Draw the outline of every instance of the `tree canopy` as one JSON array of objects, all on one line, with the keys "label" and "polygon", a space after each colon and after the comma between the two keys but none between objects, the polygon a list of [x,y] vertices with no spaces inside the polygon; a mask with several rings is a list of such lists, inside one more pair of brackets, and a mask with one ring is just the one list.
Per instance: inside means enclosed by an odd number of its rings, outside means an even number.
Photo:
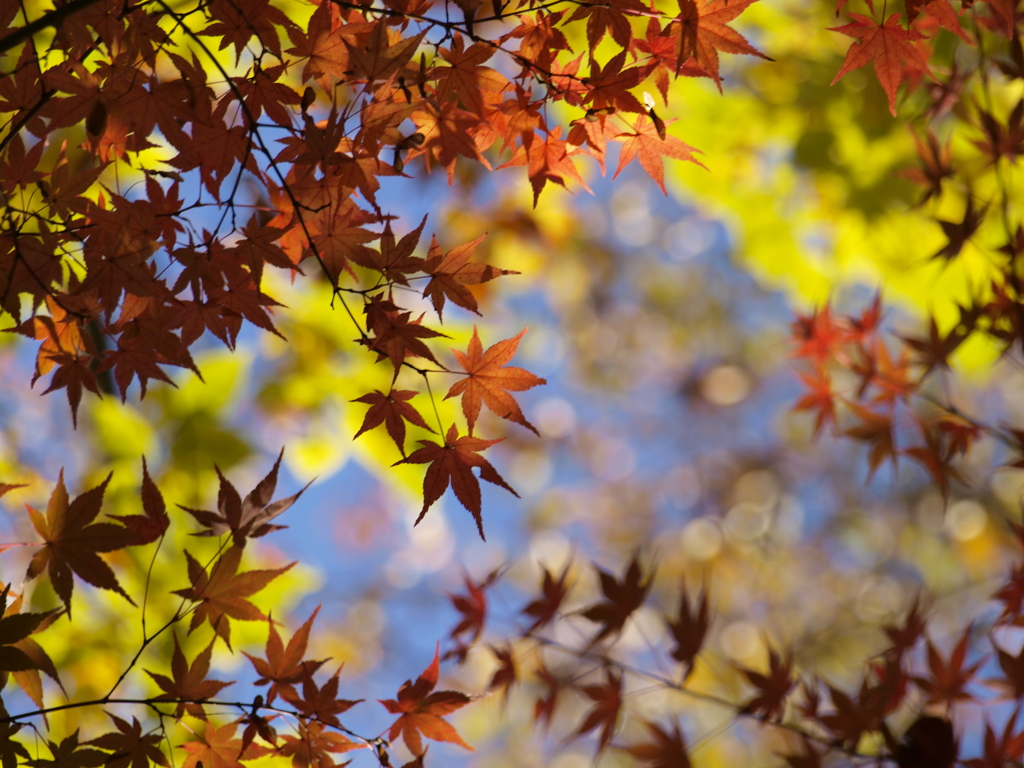
[{"label": "tree canopy", "polygon": [[0,488],[6,512],[0,531],[0,764],[8,766],[280,766],[597,763],[623,766],[891,764],[901,768],[1016,765],[1024,755],[1022,619],[1024,419],[1019,398],[1024,337],[1021,176],[1024,65],[1016,1],[746,0],[379,0],[21,0],[0,5]]}]

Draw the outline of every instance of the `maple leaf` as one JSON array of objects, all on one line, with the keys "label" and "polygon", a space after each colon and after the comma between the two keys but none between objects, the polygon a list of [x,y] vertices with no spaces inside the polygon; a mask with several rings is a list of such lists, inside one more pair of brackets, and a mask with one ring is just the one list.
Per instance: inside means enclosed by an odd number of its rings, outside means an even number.
[{"label": "maple leaf", "polygon": [[74,574],[96,587],[116,592],[135,605],[121,587],[114,573],[98,553],[114,551],[123,548],[127,543],[124,528],[112,523],[93,523],[102,505],[103,495],[113,473],[98,486],[83,493],[70,502],[61,470],[58,483],[50,498],[45,516],[26,504],[28,516],[37,533],[42,537],[44,544],[31,559],[25,579],[32,580],[46,570],[56,593],[64,604],[70,618]]},{"label": "maple leaf", "polygon": [[1024,695],[1024,648],[1019,652],[1017,656],[1013,656],[999,647],[995,645],[999,665],[1004,676],[988,682],[1003,690],[1010,698],[1019,699]]},{"label": "maple leaf", "polygon": [[570,153],[578,151],[574,146],[561,139],[561,127],[557,126],[545,136],[535,133],[526,142],[526,136],[512,158],[498,169],[527,165],[529,178],[534,191],[534,207],[536,208],[540,193],[549,180],[567,189],[566,182],[570,180],[577,182],[589,192],[593,193],[579,174]]},{"label": "maple leaf", "polygon": [[622,676],[617,674],[609,667],[605,667],[606,682],[599,685],[583,686],[579,689],[595,703],[577,730],[574,736],[578,737],[600,727],[601,731],[598,743],[598,754],[609,744],[615,729],[622,704]]},{"label": "maple leaf", "polygon": [[106,757],[104,765],[110,768],[147,768],[152,764],[168,767],[169,762],[159,746],[162,740],[162,736],[159,730],[143,735],[141,723],[133,716],[131,724],[111,713],[107,713],[118,730],[103,735],[86,743],[114,753]]},{"label": "maple leaf", "polygon": [[979,667],[980,661],[968,667],[964,666],[969,641],[974,626],[969,625],[950,655],[948,661],[944,660],[929,640],[927,644],[927,657],[930,676],[913,678],[923,692],[929,695],[928,703],[944,703],[949,704],[963,700],[973,700],[974,697],[965,690]]},{"label": "maple leaf", "polygon": [[291,757],[293,768],[331,768],[335,765],[329,755],[367,748],[368,744],[361,744],[352,741],[342,734],[328,730],[323,724],[315,722],[305,722],[300,720],[297,725],[297,735],[285,734],[281,737],[283,743],[277,748],[277,753],[286,757]]},{"label": "maple leaf", "polygon": [[661,156],[692,162],[701,167],[706,168],[693,155],[697,150],[672,136],[667,136],[663,139],[659,134],[655,122],[645,115],[637,115],[633,133],[620,133],[613,139],[623,143],[618,166],[613,179],[636,157],[644,169],[659,186],[663,193],[668,194],[664,182],[664,168]]},{"label": "maple leaf", "polygon": [[547,687],[548,691],[547,695],[541,697],[535,702],[534,711],[534,723],[544,722],[545,727],[549,727],[559,700],[558,695],[565,685],[563,680],[561,680],[549,671],[541,659],[535,674]]},{"label": "maple leaf", "polygon": [[[1004,768],[1007,760],[1019,760],[1024,754],[1024,731],[1014,734],[1020,708],[1019,703],[1007,720],[1002,733],[998,739],[995,734],[990,723],[986,723],[983,756],[964,761],[964,765],[970,768]],[[954,756],[957,751],[954,747]]]},{"label": "maple leaf", "polygon": [[[836,736],[838,743],[853,748],[858,744],[863,734],[877,729],[881,716],[875,702],[861,697],[854,699],[842,691],[830,685],[828,686],[832,702],[836,710],[834,714],[822,715],[817,719]],[[862,683],[862,693],[864,688]]]},{"label": "maple leaf", "polygon": [[385,229],[380,238],[380,252],[368,251],[365,259],[361,257],[353,257],[353,261],[363,266],[380,272],[386,280],[402,285],[408,285],[405,274],[420,271],[424,260],[412,255],[421,235],[427,219],[426,214],[418,227],[404,236],[396,243],[389,221],[385,224]]},{"label": "maple leaf", "polygon": [[742,706],[742,711],[760,715],[767,719],[771,719],[781,713],[785,698],[795,682],[791,676],[791,661],[786,659],[785,663],[774,649],[769,649],[769,671],[767,675],[747,669],[740,669],[751,684],[757,688],[759,692]]},{"label": "maple leaf", "polygon": [[205,537],[218,536],[231,532],[235,547],[244,548],[247,538],[257,538],[284,527],[269,522],[290,508],[310,486],[312,481],[290,497],[271,502],[277,482],[279,468],[284,452],[283,447],[272,469],[245,498],[241,499],[236,489],[216,467],[220,483],[217,512],[188,508],[179,504],[180,508],[188,512],[207,529],[192,535]]},{"label": "maple leaf", "polygon": [[987,209],[983,208],[979,211],[974,210],[972,195],[968,197],[962,222],[955,222],[943,220],[937,220],[948,240],[947,244],[934,255],[933,259],[943,258],[948,262],[960,254],[966,244],[977,232],[983,222]]},{"label": "maple leaf", "polygon": [[479,314],[476,296],[465,286],[482,284],[502,275],[519,274],[517,271],[501,269],[487,264],[468,263],[478,245],[483,241],[485,235],[468,243],[458,246],[443,254],[435,236],[432,240],[427,258],[422,264],[421,270],[431,276],[423,291],[424,298],[430,298],[439,317],[442,318],[446,298],[459,306]]},{"label": "maple leaf", "polygon": [[945,334],[940,332],[934,316],[930,317],[928,337],[921,337],[907,336],[901,337],[908,347],[918,353],[915,363],[923,367],[925,374],[938,367],[950,370],[949,358],[967,338],[974,325],[961,308],[961,322],[956,325]]},{"label": "maple leaf", "polygon": [[6,722],[0,724],[0,768],[16,768],[20,765],[26,765],[32,756],[21,742],[14,741],[11,737],[18,733],[26,724],[24,723]]},{"label": "maple leaf", "polygon": [[980,126],[987,140],[972,142],[980,149],[991,158],[993,164],[1003,157],[1013,160],[1024,153],[1024,99],[1020,99],[1008,117],[1005,126],[993,115],[988,111],[979,109]]},{"label": "maple leaf", "polygon": [[648,574],[646,580],[639,564],[639,552],[633,557],[621,581],[600,568],[596,568],[605,600],[586,609],[581,612],[584,617],[593,622],[603,624],[599,632],[590,642],[591,646],[599,642],[610,634],[620,632],[631,615],[643,605],[653,580],[653,574]]},{"label": "maple leaf", "polygon": [[475,582],[469,578],[468,574],[464,574],[465,594],[448,594],[453,606],[462,616],[461,620],[451,632],[450,637],[455,640],[459,640],[459,636],[466,633],[470,633],[469,644],[475,643],[483,632],[487,613],[487,602],[486,591],[501,576],[501,568],[493,571],[480,582]]},{"label": "maple leaf", "polygon": [[923,635],[926,622],[920,602],[920,596],[917,596],[907,612],[902,626],[889,625],[883,628],[893,645],[892,652],[897,656],[901,656],[907,651],[913,648]]},{"label": "maple leaf", "polygon": [[895,468],[897,457],[893,434],[893,425],[892,416],[876,412],[855,403],[846,403],[860,420],[860,424],[845,430],[844,434],[867,443],[869,447],[869,480],[876,470],[886,459],[891,457]]},{"label": "maple leaf", "polygon": [[251,662],[260,678],[254,683],[257,685],[271,684],[266,696],[267,706],[272,705],[279,693],[287,700],[298,697],[294,686],[312,675],[325,662],[321,661],[304,661],[310,631],[320,609],[318,605],[309,618],[293,635],[285,647],[272,618],[268,618],[269,632],[265,651],[266,659],[262,659],[243,652]]},{"label": "maple leaf", "polygon": [[181,747],[189,753],[181,768],[242,768],[240,761],[255,759],[271,753],[270,749],[251,744],[243,750],[241,740],[235,737],[238,723],[234,722],[218,727],[213,722],[207,722],[201,733],[196,733],[196,739],[185,742]]},{"label": "maple leaf", "polygon": [[671,656],[685,666],[684,681],[692,672],[696,658],[704,644],[710,622],[709,611],[706,592],[702,589],[697,603],[692,610],[689,595],[684,582],[682,591],[677,621],[668,621],[667,625],[677,645]]},{"label": "maple leaf", "polygon": [[243,752],[253,741],[257,735],[273,747],[278,748],[276,730],[270,723],[277,715],[271,715],[265,718],[257,714],[258,706],[261,702],[261,697],[257,697],[253,706],[253,710],[245,715],[240,721],[246,726],[243,732],[241,752]]},{"label": "maple leaf", "polygon": [[556,581],[546,567],[542,568],[543,572],[541,591],[541,596],[524,607],[521,613],[534,618],[534,622],[523,634],[528,635],[551,622],[557,616],[563,602],[569,591],[566,581],[571,565],[571,561],[565,567]]},{"label": "maple leaf", "polygon": [[46,744],[52,755],[52,760],[39,758],[27,761],[27,765],[37,768],[97,768],[104,765],[108,756],[103,752],[93,749],[79,747],[78,729],[58,744],[52,741],[47,741]]},{"label": "maple leaf", "polygon": [[420,413],[407,401],[419,394],[413,390],[392,390],[386,395],[377,389],[352,401],[370,405],[363,422],[353,439],[383,423],[389,435],[404,455],[404,450],[406,431],[405,420],[431,432],[435,432],[424,420]]},{"label": "maple leaf", "polygon": [[322,686],[317,685],[311,674],[306,676],[303,680],[303,691],[302,696],[289,697],[288,701],[304,715],[315,720],[337,727],[342,727],[336,716],[346,711],[362,700],[355,701],[338,698],[339,677],[341,670],[340,666],[333,676]]},{"label": "maple leaf", "polygon": [[18,644],[38,630],[43,623],[59,615],[59,610],[42,613],[20,613],[15,610],[21,603],[20,597],[12,607],[12,611],[8,613],[7,602],[11,584],[7,584],[0,595],[0,673],[34,670],[39,666]]},{"label": "maple leaf", "polygon": [[416,521],[417,525],[430,506],[442,496],[450,484],[456,496],[466,509],[473,515],[482,539],[484,538],[481,513],[481,498],[479,481],[472,471],[473,466],[480,468],[480,478],[506,489],[518,498],[518,494],[505,481],[489,462],[477,454],[502,440],[486,440],[470,436],[459,437],[457,425],[452,424],[447,433],[443,445],[423,440],[418,442],[423,446],[396,464],[407,463],[429,464],[424,480],[424,505]]},{"label": "maple leaf", "polygon": [[433,691],[439,679],[439,643],[433,661],[418,678],[415,684],[408,680],[400,687],[396,700],[378,700],[390,713],[400,715],[390,729],[388,738],[392,741],[401,735],[406,745],[414,755],[421,755],[424,751],[421,737],[457,744],[472,751],[472,747],[465,743],[451,724],[444,720],[444,716],[468,704],[472,699],[466,694],[453,691]]},{"label": "maple leaf", "polygon": [[462,396],[462,408],[467,420],[470,436],[478,417],[482,403],[498,416],[523,425],[540,436],[535,427],[526,420],[516,400],[510,395],[509,391],[524,391],[538,385],[547,384],[545,380],[521,368],[506,365],[513,357],[523,336],[527,332],[526,327],[514,337],[495,343],[484,352],[475,326],[468,348],[468,355],[456,350],[452,350],[459,364],[469,375],[453,384],[444,398]]},{"label": "maple leaf", "polygon": [[901,14],[895,12],[882,25],[869,17],[858,14],[850,14],[853,22],[843,26],[829,29],[857,39],[849,49],[842,67],[833,80],[832,85],[836,83],[847,73],[863,66],[873,59],[878,80],[886,94],[892,117],[896,116],[895,100],[898,87],[904,76],[903,62],[921,70],[931,76],[927,62],[912,42],[924,38],[920,32],[904,29],[900,23]]},{"label": "maple leaf", "polygon": [[52,659],[30,635],[43,631],[59,618],[61,611],[52,611],[42,614],[21,612],[25,593],[18,594],[8,606],[9,584],[0,596],[0,648],[0,688],[6,683],[6,673],[10,672],[24,692],[39,708],[43,709],[43,692],[40,672],[44,672],[65,691]]},{"label": "maple leaf", "polygon": [[395,379],[406,357],[411,356],[422,357],[440,366],[433,353],[422,340],[426,338],[447,337],[439,332],[421,325],[422,315],[417,320],[411,321],[411,312],[399,312],[397,306],[389,299],[384,299],[382,294],[377,294],[364,307],[368,328],[375,336],[365,341],[370,350],[378,352],[378,360],[389,359],[394,368]]},{"label": "maple leaf", "polygon": [[643,721],[653,737],[653,741],[635,745],[625,748],[629,753],[652,768],[689,768],[690,764],[685,740],[678,724],[674,722],[671,734],[656,724]]},{"label": "maple leaf", "polygon": [[501,648],[490,647],[498,664],[487,690],[490,691],[500,690],[503,698],[503,704],[507,703],[508,694],[511,688],[518,680],[518,670],[511,646]]},{"label": "maple leaf", "polygon": [[149,474],[145,457],[143,457],[143,480],[141,494],[144,515],[111,516],[125,525],[125,529],[131,534],[131,546],[138,546],[151,543],[162,537],[169,526],[169,519],[166,513],[166,507],[161,493]]},{"label": "maple leaf", "polygon": [[158,701],[177,701],[174,717],[178,719],[185,713],[202,720],[207,719],[201,702],[215,696],[218,692],[233,683],[208,679],[214,640],[189,664],[180,646],[177,634],[173,634],[174,648],[171,660],[171,677],[145,670],[164,692],[153,700]]},{"label": "maple leaf", "polygon": [[947,178],[952,178],[954,174],[951,162],[951,150],[949,142],[944,146],[940,146],[938,140],[932,130],[927,130],[927,143],[923,142],[917,133],[912,134],[914,138],[921,163],[919,168],[908,169],[901,171],[900,175],[917,185],[924,188],[925,192],[923,196],[916,205],[921,206],[933,197],[941,197],[942,189],[942,181]]},{"label": "maple leaf", "polygon": [[230,619],[248,621],[267,620],[266,616],[250,602],[246,598],[262,590],[274,579],[291,569],[295,562],[278,569],[255,570],[238,574],[238,569],[243,551],[237,544],[224,552],[213,565],[208,576],[205,568],[187,551],[188,573],[192,586],[173,592],[195,603],[189,629],[189,634],[207,620],[217,635],[231,648],[230,637]]},{"label": "maple leaf", "polygon": [[680,13],[673,21],[672,27],[678,25],[679,33],[677,44],[677,68],[681,69],[688,60],[693,58],[697,66],[712,78],[721,92],[721,82],[718,52],[752,55],[771,60],[751,46],[746,39],[727,24],[757,0],[715,0],[699,6],[696,0],[677,0]]},{"label": "maple leaf", "polygon": [[482,117],[488,102],[495,102],[503,92],[511,88],[509,80],[497,70],[481,65],[495,54],[497,48],[486,42],[477,42],[465,50],[463,36],[457,30],[453,36],[452,48],[440,48],[441,55],[451,66],[435,68],[434,73],[438,80],[437,95],[441,101],[458,98],[467,109]]},{"label": "maple leaf", "polygon": [[801,372],[797,374],[808,390],[793,406],[793,410],[807,410],[815,413],[815,423],[813,435],[817,436],[826,424],[836,425],[836,414],[834,394],[832,390],[831,379],[825,371],[819,369],[811,374]]}]

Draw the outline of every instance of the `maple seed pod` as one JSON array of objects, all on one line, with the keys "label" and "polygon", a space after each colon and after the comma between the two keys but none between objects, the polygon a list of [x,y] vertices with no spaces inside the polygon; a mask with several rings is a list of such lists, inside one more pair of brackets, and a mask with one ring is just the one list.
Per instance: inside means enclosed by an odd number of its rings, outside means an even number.
[{"label": "maple seed pod", "polygon": [[105,106],[102,102],[97,100],[88,117],[85,125],[87,134],[92,137],[96,137],[102,135],[105,131],[107,123],[107,111]]},{"label": "maple seed pod", "polygon": [[419,132],[415,132],[406,138],[405,142],[412,146],[417,147],[422,146],[425,141],[425,136]]},{"label": "maple seed pod", "polygon": [[307,86],[304,91],[301,104],[301,110],[304,115],[310,106],[314,103],[316,98],[314,90],[311,87]]},{"label": "maple seed pod", "polygon": [[662,141],[666,141],[666,127],[664,122],[656,113],[653,109],[649,109],[649,115],[654,125],[658,135]]},{"label": "maple seed pod", "polygon": [[393,164],[394,168],[398,173],[402,173],[404,167],[404,163],[401,156],[401,150],[397,147],[394,152],[394,159]]}]

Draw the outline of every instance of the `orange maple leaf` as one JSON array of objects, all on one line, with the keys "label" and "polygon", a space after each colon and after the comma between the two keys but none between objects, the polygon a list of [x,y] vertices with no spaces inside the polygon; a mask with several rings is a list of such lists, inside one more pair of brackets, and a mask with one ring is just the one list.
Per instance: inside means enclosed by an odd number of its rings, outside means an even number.
[{"label": "orange maple leaf", "polygon": [[246,621],[267,620],[266,616],[246,598],[265,588],[271,581],[294,566],[295,562],[278,569],[255,570],[242,573],[237,573],[243,549],[233,545],[214,564],[209,574],[203,566],[187,551],[188,573],[191,584],[189,588],[173,591],[178,595],[198,603],[193,613],[189,629],[190,634],[206,620],[231,649],[229,618]]},{"label": "orange maple leaf", "polygon": [[849,49],[843,65],[831,84],[835,84],[847,73],[863,66],[873,59],[877,78],[887,95],[890,112],[895,118],[896,114],[895,102],[897,89],[903,78],[902,61],[930,75],[927,62],[920,51],[911,43],[924,37],[919,31],[904,29],[900,23],[901,14],[895,12],[882,25],[869,17],[858,14],[851,14],[853,23],[829,29],[857,39]]},{"label": "orange maple leaf", "polygon": [[673,20],[680,27],[677,45],[677,70],[681,70],[692,57],[697,66],[709,74],[721,91],[718,51],[736,54],[748,54],[771,60],[765,55],[753,48],[744,37],[726,24],[757,0],[714,0],[702,6],[694,0],[678,0],[680,15]]},{"label": "orange maple leaf", "polygon": [[541,191],[549,180],[565,188],[567,180],[572,180],[578,183],[589,192],[593,193],[579,174],[570,153],[579,152],[578,148],[559,138],[561,134],[561,127],[557,126],[546,136],[542,136],[538,133],[524,135],[522,144],[511,159],[499,168],[527,165],[529,178],[534,191],[534,207],[536,207]]},{"label": "orange maple leaf", "polygon": [[484,539],[481,514],[481,493],[478,479],[472,472],[473,467],[480,467],[480,478],[505,488],[518,498],[518,494],[505,481],[490,463],[477,453],[502,440],[486,440],[470,436],[459,437],[457,426],[453,424],[449,429],[443,446],[430,441],[420,441],[422,447],[394,465],[408,463],[429,464],[424,480],[424,505],[416,521],[417,525],[431,505],[441,497],[450,484],[459,500],[475,519],[482,539]]},{"label": "orange maple leaf", "polygon": [[472,434],[482,403],[498,416],[520,424],[539,435],[535,427],[526,420],[516,400],[510,395],[509,391],[524,391],[538,385],[546,384],[546,380],[536,376],[525,369],[504,365],[514,356],[520,340],[526,332],[526,328],[514,337],[498,342],[484,352],[475,325],[473,336],[468,346],[468,356],[457,350],[452,350],[459,364],[467,373],[467,377],[454,383],[444,399],[461,395],[463,411],[467,419],[469,434]]},{"label": "orange maple leaf", "polygon": [[457,744],[473,752],[472,747],[465,743],[453,726],[442,717],[469,703],[473,699],[464,693],[452,691],[432,692],[437,683],[439,675],[439,643],[433,661],[414,683],[407,681],[399,689],[396,700],[378,700],[390,713],[401,715],[390,728],[389,739],[394,741],[400,733],[406,745],[414,755],[421,755],[424,751],[421,735],[433,740]]},{"label": "orange maple leaf", "polygon": [[423,298],[430,298],[441,319],[446,297],[457,305],[479,314],[476,296],[465,286],[482,284],[502,275],[520,273],[513,270],[502,269],[486,264],[468,262],[486,234],[472,241],[458,246],[443,254],[434,236],[426,259],[422,264],[422,271],[432,276],[423,290]]},{"label": "orange maple leaf", "polygon": [[644,169],[659,186],[664,194],[668,194],[664,182],[664,168],[661,156],[692,162],[706,169],[692,154],[701,152],[672,136],[666,136],[663,141],[654,122],[645,115],[638,115],[632,133],[622,133],[614,137],[615,141],[623,142],[619,163],[613,179],[637,156]]},{"label": "orange maple leaf", "polygon": [[208,721],[201,734],[196,733],[196,739],[185,742],[182,746],[189,754],[181,768],[243,768],[240,761],[255,759],[271,753],[270,749],[251,744],[243,750],[241,739],[235,738],[238,722],[229,723],[219,727]]}]

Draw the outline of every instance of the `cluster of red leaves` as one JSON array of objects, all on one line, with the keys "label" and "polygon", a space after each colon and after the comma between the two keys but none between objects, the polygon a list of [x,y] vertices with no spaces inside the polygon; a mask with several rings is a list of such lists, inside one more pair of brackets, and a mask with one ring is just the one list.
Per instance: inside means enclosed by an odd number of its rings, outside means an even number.
[{"label": "cluster of red leaves", "polygon": [[[889,645],[868,660],[864,676],[856,689],[847,690],[810,671],[801,672],[793,656],[770,647],[764,671],[735,666],[732,673],[752,689],[751,695],[732,704],[736,716],[790,732],[804,745],[803,753],[781,755],[791,768],[821,768],[830,758],[890,761],[900,768],[951,768],[957,763],[976,768],[1014,764],[1024,756],[1024,729],[1018,730],[1018,714],[1024,703],[1024,650],[1016,655],[999,647],[992,629],[1024,625],[1024,565],[1016,567],[991,597],[1004,611],[987,631],[970,624],[946,651],[929,637],[929,612],[916,600],[897,624],[883,627]],[[602,597],[579,612],[561,609],[573,586],[567,583],[572,563],[557,580],[544,568],[539,593],[519,614],[527,621],[504,648],[492,644],[483,632],[487,616],[486,591],[500,584],[493,573],[478,584],[467,577],[468,595],[451,595],[453,605],[463,618],[450,634],[461,659],[475,649],[492,655],[500,664],[490,689],[506,692],[514,685],[533,698],[536,726],[547,726],[571,697],[585,702],[586,709],[568,733],[569,740],[593,734],[598,754],[610,748],[628,752],[642,764],[661,767],[690,765],[686,738],[678,723],[654,724],[629,707],[628,688],[647,689],[658,680],[666,689],[685,689],[690,697],[728,706],[728,701],[687,682],[702,653],[711,628],[711,615],[705,590],[694,599],[684,583],[678,613],[648,604],[655,573],[646,573],[635,555],[620,578],[595,567]],[[613,648],[637,612],[644,605],[661,615],[670,644],[657,649],[681,665],[678,676],[654,672],[662,663],[640,668],[625,661]],[[1007,700],[1016,704],[998,732],[988,723],[980,755],[963,757],[954,719],[955,706],[967,703],[987,707],[1002,720]],[[649,736],[646,741],[624,745],[615,738],[628,720],[638,721]],[[993,655],[998,662],[998,675],[981,680],[978,673]],[[879,745],[880,752],[862,753],[865,741]],[[567,645],[565,638],[576,635],[585,639],[577,646]],[[1018,545],[1024,552],[1024,528],[1017,528]],[[560,623],[572,624],[572,630],[558,632]],[[590,623],[590,631],[579,624],[580,617]],[[551,660],[559,662],[559,672],[552,672]]]},{"label": "cluster of red leaves", "polygon": [[859,315],[839,316],[827,305],[806,316],[798,316],[792,327],[794,346],[793,356],[804,365],[797,373],[806,391],[795,404],[795,410],[813,413],[815,435],[827,427],[834,433],[866,444],[870,474],[889,461],[896,471],[901,456],[917,463],[927,471],[944,496],[949,494],[951,482],[963,480],[955,464],[983,434],[1006,439],[1003,433],[970,418],[930,393],[929,379],[940,370],[949,368],[949,357],[974,332],[992,333],[1007,321],[1007,309],[995,301],[961,310],[959,323],[943,332],[932,319],[928,337],[887,335],[882,329],[882,299],[878,297]]},{"label": "cluster of red leaves", "polygon": [[[289,758],[293,768],[331,768],[340,754],[359,749],[373,749],[382,768],[390,766],[387,740],[359,736],[344,726],[339,717],[361,701],[345,699],[339,692],[341,667],[325,679],[320,673],[327,660],[305,658],[319,606],[285,644],[276,622],[250,600],[290,567],[244,571],[240,568],[246,542],[282,527],[267,522],[290,507],[301,494],[272,502],[281,456],[271,471],[243,500],[222,474],[217,513],[182,507],[204,527],[195,536],[221,536],[222,545],[205,566],[186,549],[188,587],[173,591],[183,599],[174,616],[156,633],[143,636],[140,654],[162,633],[168,633],[169,672],[144,670],[159,692],[146,699],[118,700],[111,691],[105,698],[56,707],[137,703],[161,715],[151,727],[110,714],[114,729],[85,742],[75,733],[59,742],[45,742],[54,759],[32,758],[23,742],[13,738],[24,726],[25,715],[10,716],[0,700],[0,765],[12,765],[141,768],[171,765],[166,728],[170,720],[190,716],[201,723],[180,746],[186,753],[184,765],[196,768],[241,768],[242,762],[273,754]],[[61,684],[53,661],[33,637],[64,616],[70,623],[75,574],[91,586],[115,591],[131,601],[110,565],[99,554],[152,544],[163,538],[170,523],[162,496],[144,464],[140,515],[113,516],[97,523],[109,479],[70,501],[61,476],[44,516],[29,506],[28,514],[42,540],[29,566],[28,579],[46,573],[64,608],[44,612],[22,612],[22,595],[13,598],[9,584],[0,592],[0,691],[11,675],[46,717],[40,671]],[[441,662],[437,654],[415,683],[405,682],[394,699],[379,702],[397,718],[389,725],[389,740],[401,737],[416,759],[409,765],[423,766],[424,738],[470,747],[444,717],[473,700],[468,694],[436,690]],[[231,652],[231,625],[240,621],[266,621],[269,635],[262,655],[245,654],[258,676],[253,685],[267,690],[244,701],[224,701],[222,691],[235,683],[210,677],[214,646],[219,638]],[[213,638],[190,661],[175,627],[189,617],[188,635],[209,622]],[[233,721],[222,720],[224,707],[237,709],[239,716]],[[136,655],[123,674],[131,672],[140,657]],[[0,495],[18,486],[2,485]]]},{"label": "cluster of red leaves", "polygon": [[[337,0],[312,0],[309,20],[300,25],[267,0],[203,0],[186,14],[163,2],[83,0],[32,19],[8,2],[0,15],[0,110],[7,129],[0,137],[0,314],[10,315],[17,333],[39,342],[35,378],[50,375],[48,392],[64,389],[75,420],[83,393],[119,390],[122,400],[136,379],[143,397],[150,380],[171,383],[168,366],[199,372],[189,349],[208,332],[233,349],[244,322],[278,334],[273,317],[280,304],[263,290],[268,267],[327,279],[341,304],[348,297],[363,303],[365,321],[357,322],[361,343],[398,373],[419,357],[446,371],[431,343],[444,336],[398,305],[394,288],[420,288],[441,321],[446,302],[479,313],[475,286],[515,271],[470,260],[482,238],[445,251],[434,238],[423,257],[416,252],[426,221],[398,239],[377,199],[381,177],[406,176],[417,166],[443,168],[451,182],[458,162],[525,167],[537,197],[547,184],[583,183],[576,163],[589,154],[603,165],[608,140],[623,143],[618,172],[635,158],[664,189],[662,156],[695,162],[694,149],[668,133],[644,86],[667,96],[671,77],[708,77],[721,87],[720,52],[763,56],[729,25],[754,1],[679,2],[678,12],[658,10],[635,0],[602,5],[513,0],[482,16],[476,3],[397,0],[379,8]],[[494,443],[472,435],[481,406],[533,430],[511,393],[543,382],[520,368],[506,367],[521,335],[483,351],[475,334],[467,355],[455,355],[466,375],[447,394],[462,397],[469,438],[441,425],[446,440],[405,455],[406,423],[432,431],[411,401],[415,392],[407,387],[358,395],[371,408],[359,433],[383,425],[407,462],[428,463],[424,512],[450,484],[482,528],[476,466],[484,479],[509,487],[478,453]],[[568,127],[551,124],[547,107],[559,101],[580,112]],[[585,30],[588,52],[576,54],[568,42],[572,29]],[[144,151],[160,144],[171,150],[164,161],[154,162]],[[56,32],[45,48],[30,36],[48,26]],[[222,64],[215,51],[233,50],[235,69]],[[610,48],[608,60],[596,59],[597,45]],[[187,47],[166,31],[172,27],[188,40]],[[122,190],[121,173],[133,174],[133,182]],[[205,209],[220,214],[213,225]]]}]

